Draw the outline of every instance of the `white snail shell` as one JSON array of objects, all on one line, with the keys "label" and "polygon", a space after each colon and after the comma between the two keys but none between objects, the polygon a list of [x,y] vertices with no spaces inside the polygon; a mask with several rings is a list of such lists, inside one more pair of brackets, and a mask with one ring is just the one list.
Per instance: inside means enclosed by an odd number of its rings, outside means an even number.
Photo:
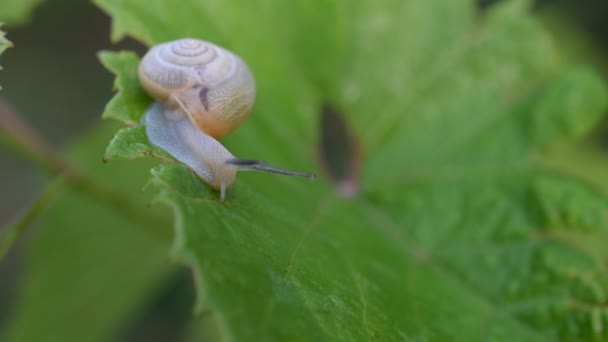
[{"label": "white snail shell", "polygon": [[255,86],[253,77],[247,65],[236,55],[216,45],[198,39],[182,39],[153,46],[143,58],[139,67],[139,78],[142,85],[150,95],[170,108],[182,108],[197,127],[208,135],[218,139],[228,134],[240,126],[249,114],[253,106],[255,97]]},{"label": "white snail shell", "polygon": [[311,174],[283,170],[271,167],[260,161],[244,160],[237,159],[217,140],[237,128],[247,117],[253,106],[255,94],[255,84],[251,73],[246,65],[239,57],[228,51],[211,43],[194,39],[183,39],[154,46],[143,58],[139,67],[139,79],[145,90],[157,100],[144,114],[143,120],[148,138],[152,144],[166,151],[179,161],[187,165],[213,189],[221,191],[220,199],[224,200],[227,189],[232,188],[238,170],[253,170],[314,178]]}]

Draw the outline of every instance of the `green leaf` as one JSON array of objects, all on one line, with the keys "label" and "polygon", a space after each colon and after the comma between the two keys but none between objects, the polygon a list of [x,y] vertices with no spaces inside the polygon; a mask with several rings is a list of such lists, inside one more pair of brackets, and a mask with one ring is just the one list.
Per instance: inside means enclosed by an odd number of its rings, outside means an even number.
[{"label": "green leaf", "polygon": [[12,43],[5,38],[6,33],[5,32],[0,30],[0,54],[2,53],[8,48],[13,46]]},{"label": "green leaf", "polygon": [[[549,145],[573,138],[578,138],[594,127],[604,114],[602,110],[605,106],[605,96],[601,81],[594,73],[584,69],[576,69],[560,74],[542,93],[531,110],[530,120],[526,123],[530,129],[529,135],[534,145],[541,146]],[[580,113],[590,113],[584,116]]]},{"label": "green leaf", "polygon": [[[128,325],[128,320],[142,309],[151,298],[175,272],[175,267],[167,260],[169,220],[150,208],[146,208],[145,195],[141,191],[142,174],[150,165],[133,166],[114,162],[101,168],[100,151],[116,125],[106,126],[102,129],[90,133],[69,154],[87,178],[74,184],[69,178],[55,186],[53,196],[47,196],[47,203],[37,221],[36,230],[26,245],[24,256],[25,266],[15,300],[10,302],[14,307],[10,321],[0,331],[0,340],[7,341],[100,341],[115,340]],[[93,179],[97,185],[88,184]],[[126,193],[129,202],[124,201]]]},{"label": "green leaf", "polygon": [[[608,284],[604,270],[608,257],[601,247],[608,241],[605,213],[608,209],[607,194],[542,162],[545,152],[581,137],[598,124],[608,104],[607,89],[592,70],[564,65],[545,30],[528,14],[527,1],[504,1],[479,15],[472,1],[340,1],[318,0],[249,2],[239,0],[194,2],[177,7],[169,0],[96,0],[97,4],[113,16],[113,39],[129,35],[151,44],[190,35],[224,45],[241,55],[252,68],[258,86],[256,107],[249,120],[224,142],[238,156],[260,158],[277,165],[304,170],[313,168],[318,114],[324,102],[341,108],[365,151],[359,197],[347,201],[338,197],[330,183],[250,174],[238,175],[236,199],[224,203],[184,166],[171,164],[153,168],[151,182],[159,192],[157,199],[173,208],[177,220],[173,254],[192,268],[198,290],[197,310],[213,320],[220,338],[227,340],[534,340],[583,340],[608,338],[606,307]],[[146,107],[135,77],[137,58],[107,53],[102,59],[118,77],[120,107],[111,110],[112,116],[128,123],[138,122]],[[140,158],[150,147],[140,128],[123,130],[108,145],[106,157]]]},{"label": "green leaf", "polygon": [[147,139],[144,126],[136,126],[132,127],[124,128],[117,132],[111,141],[104,156],[104,161],[120,158],[133,159],[151,154],[151,149],[150,145],[145,143]]},{"label": "green leaf", "polygon": [[123,52],[114,54],[107,52],[102,52],[98,54],[102,63],[107,69],[120,76],[116,78],[114,86],[120,93],[116,96],[107,104],[102,117],[105,119],[110,118],[120,120],[126,123],[134,124],[138,122],[143,111],[149,104],[150,98],[137,83],[137,68],[131,67],[138,64],[139,60],[137,56],[131,52]]},{"label": "green leaf", "polygon": [[141,231],[134,230],[130,222],[116,213],[100,205],[93,199],[68,191],[55,199],[45,215],[41,216],[42,225],[28,248],[27,263],[27,273],[14,314],[8,341],[89,341],[106,340],[118,333],[128,319],[142,307],[171,274],[166,255],[166,247]]},{"label": "green leaf", "polygon": [[26,23],[30,18],[32,12],[35,7],[40,4],[44,0],[21,0],[17,1],[7,0],[0,0],[0,21],[9,23],[11,25],[17,25]]},{"label": "green leaf", "polygon": [[[0,55],[8,48],[12,47],[13,45],[10,41],[5,38],[6,33],[4,31],[0,30]],[[2,68],[0,65],[0,70],[2,70]],[[0,89],[2,89],[1,86]],[[1,27],[1,22],[0,25]]]}]

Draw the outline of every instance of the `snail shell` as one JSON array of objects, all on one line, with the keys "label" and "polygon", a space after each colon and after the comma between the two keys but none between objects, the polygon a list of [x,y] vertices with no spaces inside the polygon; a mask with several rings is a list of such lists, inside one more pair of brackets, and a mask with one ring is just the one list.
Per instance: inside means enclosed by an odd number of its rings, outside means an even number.
[{"label": "snail shell", "polygon": [[148,138],[153,145],[159,147],[190,168],[213,189],[220,191],[220,200],[224,201],[227,189],[233,188],[237,170],[251,170],[311,178],[315,178],[313,174],[285,170],[272,167],[261,161],[235,158],[218,140],[238,127],[247,117],[253,106],[255,95],[255,85],[250,70],[241,59],[232,53],[211,43],[194,39],[183,39],[153,46],[141,61],[138,74],[140,82],[146,91],[157,100],[144,114],[143,120]]},{"label": "snail shell", "polygon": [[144,57],[139,66],[139,78],[143,87],[151,96],[164,103],[167,108],[180,108],[187,113],[192,123],[205,133],[217,139],[221,138],[239,127],[249,114],[253,106],[255,98],[255,85],[253,77],[248,67],[239,57],[225,49],[205,41],[194,39],[181,39],[153,46]]}]

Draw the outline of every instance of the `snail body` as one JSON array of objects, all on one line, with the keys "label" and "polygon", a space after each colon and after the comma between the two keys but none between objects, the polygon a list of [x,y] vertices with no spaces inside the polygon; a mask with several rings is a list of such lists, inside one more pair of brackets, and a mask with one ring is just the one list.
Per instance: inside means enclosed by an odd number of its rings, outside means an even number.
[{"label": "snail body", "polygon": [[185,113],[176,110],[169,116],[163,105],[157,102],[150,107],[144,117],[144,123],[148,139],[155,145],[163,149],[179,161],[187,165],[213,189],[225,192],[234,182],[237,169],[235,165],[224,164],[224,161],[234,159],[233,155],[218,141],[209,135],[201,133],[191,122]]},{"label": "snail body", "polygon": [[210,43],[194,39],[183,39],[156,45],[143,57],[139,67],[138,75],[143,88],[156,100],[144,115],[143,120],[148,138],[152,144],[166,151],[179,161],[187,165],[206,183],[213,189],[220,191],[220,200],[224,200],[227,189],[232,188],[238,170],[253,170],[313,178],[313,174],[289,171],[271,167],[260,161],[237,159],[217,140],[238,128],[248,116],[253,106],[255,95],[255,85],[252,74],[246,64],[237,56],[229,51]]}]

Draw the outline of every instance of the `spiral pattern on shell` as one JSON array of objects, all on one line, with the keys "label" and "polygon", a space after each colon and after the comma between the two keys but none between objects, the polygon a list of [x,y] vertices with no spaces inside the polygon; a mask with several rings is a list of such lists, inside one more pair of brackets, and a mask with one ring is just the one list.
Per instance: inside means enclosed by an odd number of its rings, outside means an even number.
[{"label": "spiral pattern on shell", "polygon": [[255,95],[255,84],[249,68],[238,56],[227,50],[208,42],[195,39],[182,39],[153,46],[143,58],[139,68],[140,83],[149,94],[170,108],[180,108],[186,112],[192,121],[199,129],[216,138],[222,137],[238,127],[247,117],[253,106]]}]

